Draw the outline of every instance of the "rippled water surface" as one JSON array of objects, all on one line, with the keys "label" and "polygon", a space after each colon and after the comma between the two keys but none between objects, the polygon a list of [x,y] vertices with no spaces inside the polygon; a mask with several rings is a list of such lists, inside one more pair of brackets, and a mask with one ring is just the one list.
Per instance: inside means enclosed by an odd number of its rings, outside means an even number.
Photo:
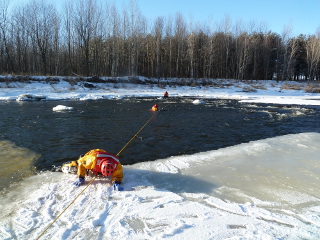
[{"label": "rippled water surface", "polygon": [[[148,161],[184,154],[188,154],[221,148],[255,140],[293,133],[308,132],[319,132],[320,111],[318,107],[290,106],[277,106],[273,105],[240,103],[234,100],[206,100],[206,104],[196,105],[192,103],[193,99],[181,98],[171,98],[167,100],[129,98],[131,99],[91,101],[60,101],[38,102],[6,102],[0,103],[1,114],[0,125],[0,141],[11,142],[18,148],[26,149],[33,153],[31,168],[35,167],[39,170],[51,170],[55,166],[60,166],[65,162],[76,159],[81,155],[94,148],[102,148],[114,154],[118,153],[125,145],[151,117],[155,115],[153,119],[142,131],[125,149],[120,155],[120,159],[123,164],[132,164],[137,162]],[[14,158],[11,153],[1,157],[0,165],[4,165],[10,161],[24,161],[21,157],[21,149]],[[54,106],[61,105],[73,107],[74,111],[58,112],[53,111]],[[155,102],[159,104],[161,111],[157,112],[148,111]],[[15,151],[13,146],[9,148],[2,144],[6,151]],[[30,162],[30,153],[27,153],[25,160]]]}]

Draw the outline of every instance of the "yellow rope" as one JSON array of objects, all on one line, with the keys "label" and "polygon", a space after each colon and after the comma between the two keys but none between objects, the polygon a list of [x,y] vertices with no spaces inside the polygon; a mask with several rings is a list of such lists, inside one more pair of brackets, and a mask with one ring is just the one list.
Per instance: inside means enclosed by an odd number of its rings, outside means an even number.
[{"label": "yellow rope", "polygon": [[60,213],[48,227],[40,234],[36,240],[40,239],[47,230],[52,226],[65,211],[69,208],[82,193],[93,183],[96,178],[95,176],[84,189],[80,192],[68,206]]},{"label": "yellow rope", "polygon": [[[36,239],[36,240],[40,239],[49,228],[57,221],[60,217],[75,201],[94,181],[96,178],[95,176],[89,183],[74,199],[57,217],[54,220]],[[116,156],[120,156],[119,155],[133,140],[143,129],[154,117],[155,115],[154,113],[152,116],[140,129],[128,142],[116,155]]]},{"label": "yellow rope", "polygon": [[153,114],[151,117],[141,128],[128,142],[116,155],[117,156],[119,156],[120,153],[134,140],[134,138],[138,137],[137,136],[149,122],[153,119],[155,115]]}]

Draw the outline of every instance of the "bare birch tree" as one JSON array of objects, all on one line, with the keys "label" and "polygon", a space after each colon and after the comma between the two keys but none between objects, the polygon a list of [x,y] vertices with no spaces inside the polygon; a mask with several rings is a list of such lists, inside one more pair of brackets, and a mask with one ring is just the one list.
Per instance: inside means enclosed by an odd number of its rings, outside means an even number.
[{"label": "bare birch tree", "polygon": [[158,17],[155,22],[154,27],[155,45],[155,62],[156,68],[155,73],[155,77],[159,78],[163,69],[163,66],[161,62],[162,56],[163,39],[164,23],[164,18],[162,17]]},{"label": "bare birch tree", "polygon": [[307,38],[306,41],[306,52],[307,56],[308,72],[308,79],[311,80],[315,80],[317,68],[318,68],[320,59],[320,40],[319,35],[320,37],[320,32],[318,32],[317,35],[309,36],[308,40]]}]

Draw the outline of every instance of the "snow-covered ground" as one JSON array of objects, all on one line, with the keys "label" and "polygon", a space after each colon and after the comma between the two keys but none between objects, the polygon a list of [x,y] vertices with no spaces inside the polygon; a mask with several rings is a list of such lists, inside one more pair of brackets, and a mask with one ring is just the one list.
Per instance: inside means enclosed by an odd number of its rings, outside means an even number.
[{"label": "snow-covered ground", "polygon": [[[43,77],[43,82],[39,76],[38,81],[34,81],[30,83],[12,82],[0,82],[0,101],[7,101],[16,100],[20,101],[31,100],[91,100],[130,97],[162,97],[165,91],[169,91],[169,96],[174,97],[181,97],[186,96],[198,98],[213,98],[236,99],[241,101],[252,102],[286,104],[320,105],[320,94],[306,93],[304,89],[307,83],[266,81],[252,81],[242,82],[231,80],[216,80],[216,87],[199,87],[177,86],[170,83],[171,87],[159,87],[155,84],[144,84],[114,83],[90,83],[96,88],[86,88],[83,83],[74,84],[69,81],[65,81],[61,77],[61,81],[49,83]],[[299,87],[290,87],[293,89],[300,87],[301,90],[286,90],[285,85],[297,86]]]},{"label": "snow-covered ground", "polygon": [[[302,133],[255,141],[217,150],[124,166],[125,179],[123,183],[124,191],[114,191],[105,180],[97,179],[83,192],[86,186],[73,187],[72,183],[77,177],[59,172],[43,172],[25,179],[0,197],[1,210],[0,215],[0,239],[168,239],[286,239],[320,239],[320,156],[320,133]],[[308,94],[303,91],[284,90],[274,82],[265,82],[265,89],[254,92],[243,92],[244,86],[238,83],[227,88],[195,87],[173,87],[159,88],[154,85],[106,84],[97,84],[97,88],[89,89],[78,86],[71,86],[64,81],[53,85],[35,82],[31,84],[12,83],[16,88],[5,88],[4,83],[0,88],[0,99],[5,101],[16,100],[51,100],[66,99],[75,100],[120,98],[130,96],[150,96],[161,97],[166,89],[171,97],[187,96],[196,98],[195,104],[205,104],[204,98],[232,98],[241,101],[311,105],[320,105],[320,96],[316,94]],[[57,106],[56,110],[63,110],[64,106]]]}]

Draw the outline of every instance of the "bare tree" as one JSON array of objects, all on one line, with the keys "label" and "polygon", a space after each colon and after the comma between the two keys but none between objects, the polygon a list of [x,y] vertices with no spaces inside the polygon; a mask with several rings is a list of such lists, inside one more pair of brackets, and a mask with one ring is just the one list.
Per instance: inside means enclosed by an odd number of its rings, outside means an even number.
[{"label": "bare tree", "polygon": [[74,34],[75,40],[79,50],[80,50],[79,55],[80,60],[78,63],[79,69],[82,73],[82,68],[84,68],[84,73],[88,76],[91,74],[90,67],[92,64],[92,59],[90,59],[90,53],[92,41],[90,41],[98,36],[98,24],[100,24],[100,20],[101,13],[97,6],[96,0],[79,0],[74,7],[74,11],[71,12],[71,27]]},{"label": "bare tree", "polygon": [[37,57],[39,56],[42,68],[40,70],[42,74],[47,74],[48,69],[49,55],[50,47],[54,51],[53,47],[56,40],[59,29],[58,26],[59,22],[58,17],[56,10],[52,4],[47,3],[43,0],[39,2],[34,0],[25,6],[25,10],[24,21],[28,34],[32,42],[33,48],[35,53]]},{"label": "bare tree", "polygon": [[318,32],[317,35],[309,36],[308,40],[307,38],[306,41],[306,52],[307,56],[308,72],[308,79],[311,80],[315,80],[316,72],[317,69],[319,65],[320,57],[320,32]]},{"label": "bare tree", "polygon": [[164,77],[172,77],[173,75],[173,68],[174,64],[173,55],[173,21],[171,17],[169,17],[166,22],[165,27],[165,36],[163,42],[164,54],[163,59],[163,63],[165,71]]},{"label": "bare tree", "polygon": [[249,53],[248,55],[249,45],[249,36],[245,30],[242,21],[237,21],[235,27],[235,49],[234,62],[235,68],[234,77],[237,79],[244,79],[245,70],[247,66]]},{"label": "bare tree", "polygon": [[294,66],[296,53],[298,52],[299,46],[299,42],[297,37],[294,37],[289,40],[286,46],[287,50],[286,53],[287,57],[286,58],[288,59],[286,63],[286,68],[285,66],[284,70],[286,73],[285,77],[286,76],[284,80],[292,80],[293,76],[295,75],[295,71]]},{"label": "bare tree", "polygon": [[292,31],[291,27],[287,26],[285,27],[284,28],[282,34],[282,42],[283,44],[281,46],[283,50],[282,55],[281,53],[282,59],[282,65],[281,70],[282,68],[282,74],[281,79],[284,80],[287,78],[288,72],[288,65],[289,67],[288,58],[288,50],[287,45],[290,39],[290,36]]},{"label": "bare tree", "polygon": [[186,39],[187,33],[186,24],[183,16],[181,13],[177,13],[176,16],[174,23],[175,24],[174,29],[174,41],[175,45],[173,50],[175,51],[175,75],[178,76],[182,76],[184,77],[183,71],[184,59],[184,55],[186,48]]},{"label": "bare tree", "polygon": [[230,16],[226,15],[221,23],[221,24],[219,28],[221,33],[223,33],[223,37],[222,40],[221,45],[223,49],[221,52],[221,76],[225,78],[228,78],[229,64],[230,51],[231,39],[232,41],[231,25],[232,25]]},{"label": "bare tree", "polygon": [[138,71],[139,48],[139,40],[143,41],[141,37],[145,35],[146,26],[144,25],[146,24],[145,19],[138,8],[137,3],[133,0],[131,0],[130,2],[129,15],[128,13],[129,19],[128,17],[129,23],[129,39],[130,65],[129,70],[130,68],[130,75],[137,75]]},{"label": "bare tree", "polygon": [[114,4],[111,7],[109,14],[107,14],[109,20],[108,21],[110,24],[110,30],[108,36],[110,40],[110,58],[111,72],[111,76],[115,76],[119,75],[120,71],[119,72],[120,62],[120,57],[121,53],[120,51],[121,47],[121,43],[123,43],[121,40],[120,21],[120,17],[118,12],[117,9]]},{"label": "bare tree", "polygon": [[190,23],[190,28],[191,26],[190,32],[186,37],[187,45],[188,49],[187,53],[187,57],[189,64],[189,76],[190,78],[194,78],[195,74],[195,65],[196,51],[196,47],[197,33],[192,28],[192,23]]},{"label": "bare tree", "polygon": [[242,34],[237,37],[238,46],[237,48],[238,64],[237,62],[238,68],[236,69],[238,69],[237,73],[236,78],[240,80],[244,80],[246,75],[246,71],[249,61],[249,46],[250,38],[248,34],[244,32],[245,33],[240,33]]},{"label": "bare tree", "polygon": [[13,59],[12,47],[8,46],[10,45],[8,38],[9,25],[10,25],[8,18],[9,18],[8,13],[8,9],[10,1],[11,0],[0,0],[0,38],[2,43],[0,44],[1,52],[5,53],[0,55],[2,55],[2,56],[6,55],[7,59],[1,59],[2,65],[7,65],[6,62],[9,62],[8,66],[7,71],[11,72],[15,72],[14,60]]},{"label": "bare tree", "polygon": [[63,72],[74,73],[76,70],[77,72],[75,59],[76,51],[75,45],[76,45],[75,35],[75,31],[73,31],[72,19],[73,11],[73,6],[72,2],[70,2],[65,5],[65,9],[63,17],[64,27],[62,33],[63,38],[62,39],[62,44],[64,45],[65,49],[64,64],[65,62],[65,69],[62,69]]},{"label": "bare tree", "polygon": [[164,18],[162,17],[158,17],[155,22],[154,27],[155,45],[155,50],[156,66],[155,77],[159,78],[161,74],[160,73],[163,68],[163,66],[161,63],[161,58],[162,54],[161,52],[163,45],[163,40],[164,22]]}]

